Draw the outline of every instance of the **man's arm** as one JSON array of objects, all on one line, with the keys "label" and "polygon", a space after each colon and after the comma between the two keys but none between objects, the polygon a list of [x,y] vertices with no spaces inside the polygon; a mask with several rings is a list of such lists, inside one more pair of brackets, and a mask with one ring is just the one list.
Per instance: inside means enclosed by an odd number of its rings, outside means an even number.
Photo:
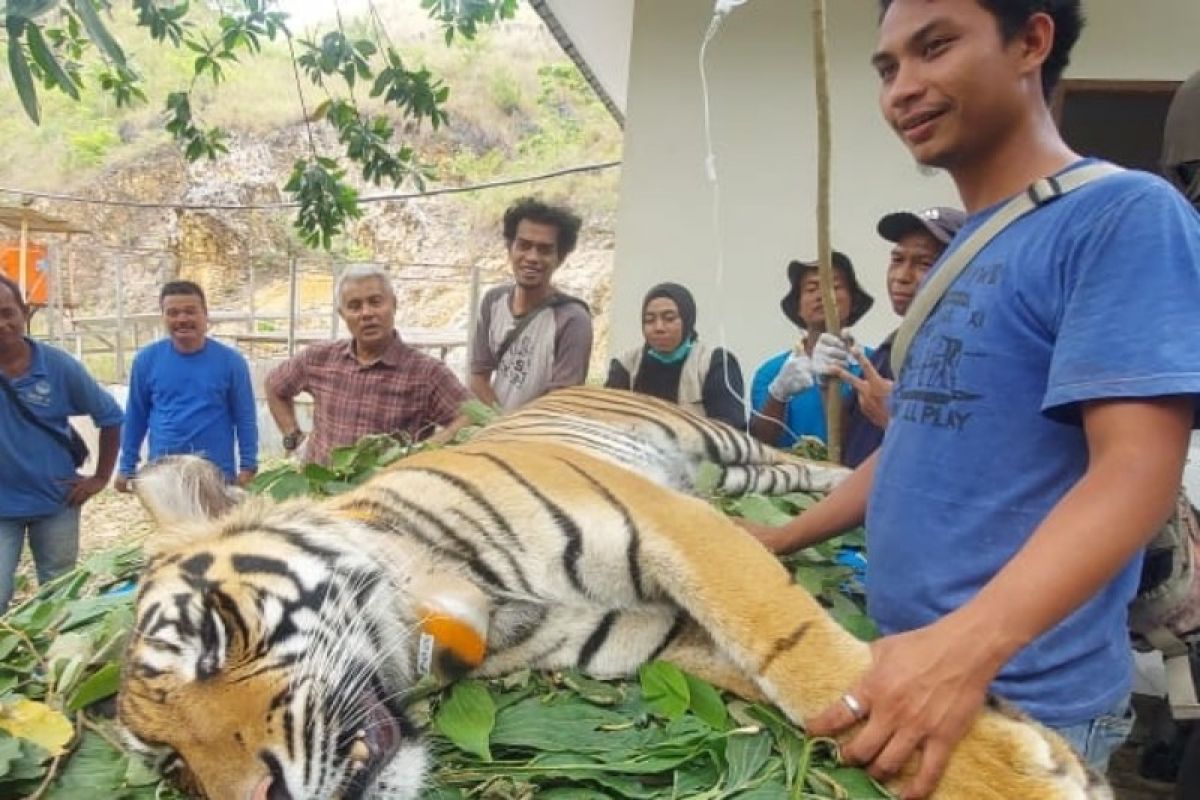
[{"label": "man's arm", "polygon": [[307,388],[305,361],[306,350],[275,367],[267,376],[264,382],[264,392],[271,415],[281,433],[285,436],[300,429],[295,412],[295,396]]},{"label": "man's arm", "polygon": [[234,372],[229,401],[231,414],[234,423],[238,452],[238,468],[237,481],[239,485],[246,485],[256,474],[258,466],[258,440],[257,409],[252,382],[248,366],[244,358],[235,354],[232,366]]},{"label": "man's arm", "polygon": [[473,372],[469,378],[469,390],[481,401],[490,406],[499,406],[499,400],[491,385],[491,371],[481,373]]},{"label": "man's arm", "polygon": [[[982,705],[988,685],[1011,656],[1097,593],[1144,546],[1171,513],[1184,465],[1194,410],[1191,396],[1155,399],[1091,401],[1081,407],[1089,454],[1089,466],[1080,481],[1060,500],[1013,559],[970,602],[928,627],[878,640],[872,644],[873,666],[850,691],[868,713],[866,721],[841,752],[852,763],[870,764],[869,770],[877,779],[895,775],[915,750],[921,753],[919,770],[903,797],[921,798],[932,792],[956,743],[961,739]],[[809,721],[811,735],[830,735],[856,724],[848,708],[840,702]]]},{"label": "man's arm", "polygon": [[115,487],[120,492],[130,491],[129,479],[135,475],[140,456],[141,447],[147,433],[150,399],[144,359],[135,359],[131,369],[128,393],[126,403],[124,423],[121,429],[120,450],[120,462]]},{"label": "man's arm", "polygon": [[750,416],[749,431],[751,435],[766,444],[777,446],[784,432],[784,426],[783,422],[787,405],[774,397],[768,394],[763,406],[752,411]]},{"label": "man's arm", "polygon": [[784,554],[817,544],[863,523],[874,478],[875,467],[879,451],[875,451],[828,495],[815,505],[783,526],[773,527],[739,520],[739,524],[774,553]]},{"label": "man's arm", "polygon": [[587,375],[593,341],[593,326],[590,314],[577,303],[572,302],[552,310],[552,313],[564,313],[567,317],[556,331],[554,360],[550,379],[544,391],[548,392],[556,389],[579,385],[585,382]]},{"label": "man's arm", "polygon": [[78,480],[71,486],[66,498],[66,503],[71,506],[81,506],[93,496],[103,490],[110,480],[117,460],[121,439],[122,424],[118,424],[99,428],[99,451],[96,458],[96,468],[92,476]]}]

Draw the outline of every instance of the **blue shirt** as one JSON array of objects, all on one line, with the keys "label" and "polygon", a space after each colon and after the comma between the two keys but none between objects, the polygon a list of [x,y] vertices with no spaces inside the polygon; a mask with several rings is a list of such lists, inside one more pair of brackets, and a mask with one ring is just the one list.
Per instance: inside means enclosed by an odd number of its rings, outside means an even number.
[{"label": "blue shirt", "polygon": [[[127,477],[135,474],[143,439],[149,431],[149,460],[172,454],[191,453],[204,456],[218,466],[231,481],[240,469],[256,469],[258,441],[256,406],[248,368],[244,359],[237,351],[212,339],[206,339],[204,347],[195,353],[180,353],[168,337],[148,346],[138,353],[132,365],[119,472]],[[235,434],[238,456],[235,463]]]},{"label": "blue shirt", "polygon": [[[819,384],[814,386],[792,397],[785,407],[784,429],[772,444],[782,449],[795,445],[800,436],[815,436],[823,442],[828,442],[823,396]],[[761,413],[769,397],[768,388],[792,352],[788,350],[761,363],[754,376],[751,391],[751,404],[754,410]],[[854,391],[847,385],[842,385],[843,400],[850,400]],[[853,363],[850,371],[856,375],[861,375],[861,369]],[[873,351],[868,348],[864,350],[869,357]]]},{"label": "blue shirt", "polygon": [[[53,515],[64,508],[69,485],[77,475],[71,455],[63,443],[47,432],[27,421],[4,394],[0,399],[0,518],[29,518]],[[111,395],[98,384],[74,358],[57,348],[27,339],[32,350],[29,371],[9,382],[27,409],[64,436],[68,434],[68,416],[89,415],[98,429],[119,426],[123,416],[120,407]]]},{"label": "blue shirt", "polygon": [[[951,286],[917,336],[893,390],[891,421],[883,444],[868,509],[868,609],[886,635],[928,625],[969,601],[1023,546],[1048,513],[1083,475],[1089,461],[1079,404],[1096,399],[1200,395],[1200,215],[1158,177],[1130,171],[1086,185],[1021,218],[990,242]],[[1022,650],[1002,670],[992,688],[1047,725],[1081,724],[1102,713],[1130,691],[1132,672],[1126,609],[1139,581],[1140,555],[1088,602]],[[999,206],[973,214],[954,242],[961,245]]]}]

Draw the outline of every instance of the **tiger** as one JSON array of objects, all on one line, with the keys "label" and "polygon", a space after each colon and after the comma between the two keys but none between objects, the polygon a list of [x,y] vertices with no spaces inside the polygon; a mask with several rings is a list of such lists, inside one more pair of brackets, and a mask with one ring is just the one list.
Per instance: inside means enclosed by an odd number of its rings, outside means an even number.
[{"label": "tiger", "polygon": [[[820,474],[820,465],[773,455],[672,405],[594,389],[558,393],[504,418],[464,444],[415,453],[353,490],[325,500],[240,499],[213,465],[195,456],[174,456],[145,469],[134,485],[160,531],[137,593],[135,622],[122,663],[117,713],[130,742],[196,796],[224,800],[418,798],[432,768],[429,751],[405,706],[406,693],[428,672],[444,678],[500,676],[524,668],[579,670],[599,679],[630,675],[647,662],[663,659],[733,693],[775,703],[796,725],[838,700],[870,664],[869,648],[838,625],[770,553],[704,499],[689,495],[685,472],[633,447],[639,441],[678,448],[670,458],[698,463],[742,455],[740,468],[759,457],[767,472],[728,470],[732,484],[769,482],[771,469],[793,463],[800,485]],[[933,797],[955,799],[1107,800],[1112,794],[1059,736],[1017,713],[989,703],[955,751]],[[888,787],[895,789],[916,770],[912,762]]]}]

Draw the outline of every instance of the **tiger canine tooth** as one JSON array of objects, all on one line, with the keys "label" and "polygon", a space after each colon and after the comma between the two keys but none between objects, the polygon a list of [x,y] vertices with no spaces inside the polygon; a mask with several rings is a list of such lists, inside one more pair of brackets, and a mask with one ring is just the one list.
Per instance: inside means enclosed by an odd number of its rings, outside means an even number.
[{"label": "tiger canine tooth", "polygon": [[[370,749],[364,738],[356,738],[349,750],[348,757],[350,761],[360,767],[366,763],[370,757]],[[365,737],[365,733],[361,734]]]}]

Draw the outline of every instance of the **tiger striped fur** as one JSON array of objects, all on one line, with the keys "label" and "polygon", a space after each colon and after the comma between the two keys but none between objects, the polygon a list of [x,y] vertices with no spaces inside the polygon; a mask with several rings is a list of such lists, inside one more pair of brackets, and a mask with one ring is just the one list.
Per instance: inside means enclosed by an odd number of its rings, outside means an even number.
[{"label": "tiger striped fur", "polygon": [[715,467],[713,490],[730,496],[752,492],[775,495],[796,491],[827,493],[850,472],[837,464],[808,460],[765,446],[753,437],[722,422],[697,416],[663,400],[628,391],[590,387],[574,387],[553,392],[522,408],[519,413],[500,418],[478,433],[473,441],[503,441],[554,440],[609,458],[671,488],[691,493],[697,490],[703,465]]},{"label": "tiger striped fur", "polygon": [[[421,632],[430,618],[450,616],[487,641],[479,653],[439,638],[433,664],[486,676],[531,666],[550,669],[576,667],[599,677],[629,674],[659,656],[739,694],[768,697],[797,723],[835,701],[869,665],[869,649],[840,628],[771,555],[705,502],[670,489],[579,442],[560,441],[511,422],[503,435],[483,435],[468,444],[414,455],[350,493],[319,503],[302,499],[276,505],[259,499],[234,507],[215,468],[194,457],[173,458],[143,473],[137,488],[163,530],[153,538],[166,546],[150,563],[139,591],[136,623],[123,666],[119,715],[133,739],[178,765],[195,794],[223,800],[417,798],[429,766],[425,747],[404,714],[403,695],[421,675]],[[935,797],[945,800],[1094,799],[1110,797],[1060,738],[1030,721],[988,709],[957,749]],[[549,400],[530,412],[544,416]],[[600,404],[599,419],[614,412]]]}]

